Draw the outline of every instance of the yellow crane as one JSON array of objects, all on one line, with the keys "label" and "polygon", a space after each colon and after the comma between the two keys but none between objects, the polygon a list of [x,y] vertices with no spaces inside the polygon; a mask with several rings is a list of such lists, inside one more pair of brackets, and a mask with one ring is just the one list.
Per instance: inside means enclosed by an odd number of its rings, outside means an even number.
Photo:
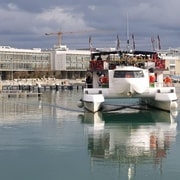
[{"label": "yellow crane", "polygon": [[60,48],[62,40],[62,35],[65,34],[76,34],[81,33],[79,34],[83,33],[94,32],[97,30],[83,30],[85,31],[81,31],[69,32],[60,32],[62,31],[57,32],[45,33],[45,35],[57,35],[58,37],[58,45]]}]

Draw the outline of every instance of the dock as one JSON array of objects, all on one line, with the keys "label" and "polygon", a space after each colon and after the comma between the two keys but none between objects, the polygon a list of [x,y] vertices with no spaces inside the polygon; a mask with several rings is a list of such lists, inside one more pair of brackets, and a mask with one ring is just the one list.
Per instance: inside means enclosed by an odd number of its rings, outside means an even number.
[{"label": "dock", "polygon": [[58,91],[78,89],[83,89],[85,84],[84,83],[82,80],[66,80],[48,79],[42,79],[44,80],[36,79],[20,79],[22,80],[4,81],[0,81],[0,91],[3,97],[40,97],[43,92],[48,91]]}]

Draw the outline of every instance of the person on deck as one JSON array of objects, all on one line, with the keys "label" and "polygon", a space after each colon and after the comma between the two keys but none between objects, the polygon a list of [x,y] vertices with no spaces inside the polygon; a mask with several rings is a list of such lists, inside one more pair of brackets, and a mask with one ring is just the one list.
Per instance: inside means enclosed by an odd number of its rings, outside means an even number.
[{"label": "person on deck", "polygon": [[102,61],[101,55],[99,55],[99,58],[98,56],[97,61]]},{"label": "person on deck", "polygon": [[93,87],[92,83],[93,83],[92,75],[90,74],[88,74],[86,78],[86,82],[87,88],[92,88]]},{"label": "person on deck", "polygon": [[101,55],[99,55],[96,62],[96,69],[102,70],[103,68],[103,61]]}]

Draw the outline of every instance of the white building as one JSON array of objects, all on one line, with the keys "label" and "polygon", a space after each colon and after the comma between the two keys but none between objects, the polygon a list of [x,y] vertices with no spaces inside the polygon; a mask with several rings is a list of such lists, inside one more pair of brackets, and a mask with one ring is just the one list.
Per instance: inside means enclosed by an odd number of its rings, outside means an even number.
[{"label": "white building", "polygon": [[88,50],[70,50],[65,46],[60,46],[59,48],[55,48],[51,50],[47,50],[47,52],[50,52],[51,56],[51,70],[57,73],[59,72],[61,77],[64,78],[78,78],[85,77],[85,74],[89,66],[90,55],[90,51]]},{"label": "white building", "polygon": [[28,78],[41,77],[47,77],[51,76],[59,78],[80,78],[85,77],[85,73],[89,65],[90,54],[90,50],[70,50],[65,46],[58,47],[48,50],[42,50],[38,48],[30,49],[19,49],[8,46],[0,46],[0,79]]},{"label": "white building", "polygon": [[46,71],[50,70],[50,54],[46,52],[42,52],[41,49],[37,48],[31,49],[21,49],[13,48],[9,46],[0,46],[0,78],[3,79],[12,79],[16,76],[24,76],[29,72],[38,72],[41,70]]},{"label": "white building", "polygon": [[162,58],[166,60],[166,69],[169,69],[169,73],[173,75],[180,75],[180,48],[176,49],[169,49],[165,51],[158,51],[158,55]]}]

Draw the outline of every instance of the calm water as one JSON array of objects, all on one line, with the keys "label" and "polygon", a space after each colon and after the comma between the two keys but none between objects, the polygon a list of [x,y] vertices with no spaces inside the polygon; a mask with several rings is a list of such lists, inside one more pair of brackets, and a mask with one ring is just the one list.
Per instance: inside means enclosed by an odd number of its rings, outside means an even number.
[{"label": "calm water", "polygon": [[143,179],[150,180],[154,179],[161,180],[177,180],[180,176],[180,158],[179,154],[180,144],[179,123],[180,119],[180,115],[176,113],[172,114],[160,111],[150,110],[127,109],[115,112],[103,113],[85,113],[76,106],[76,101],[80,99],[82,91],[72,90],[74,91],[45,92],[40,100],[36,97],[26,98],[8,98],[1,98],[0,115],[0,180],[70,180],[74,179],[83,180],[118,180]]}]

